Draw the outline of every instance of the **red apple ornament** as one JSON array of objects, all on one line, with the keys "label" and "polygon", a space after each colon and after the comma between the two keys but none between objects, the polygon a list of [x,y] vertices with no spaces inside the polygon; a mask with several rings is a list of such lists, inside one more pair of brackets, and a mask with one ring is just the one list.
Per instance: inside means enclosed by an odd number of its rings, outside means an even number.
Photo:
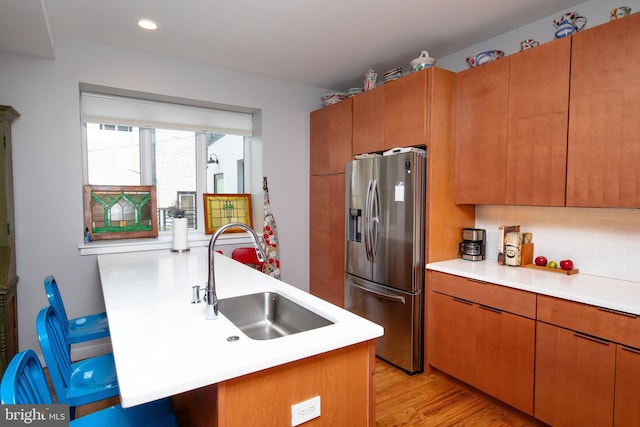
[{"label": "red apple ornament", "polygon": [[568,271],[573,269],[573,264],[572,260],[568,259],[566,260],[561,260],[560,263],[560,268],[563,270]]},{"label": "red apple ornament", "polygon": [[535,258],[535,264],[538,266],[546,266],[548,261],[546,257],[542,256],[539,256]]}]

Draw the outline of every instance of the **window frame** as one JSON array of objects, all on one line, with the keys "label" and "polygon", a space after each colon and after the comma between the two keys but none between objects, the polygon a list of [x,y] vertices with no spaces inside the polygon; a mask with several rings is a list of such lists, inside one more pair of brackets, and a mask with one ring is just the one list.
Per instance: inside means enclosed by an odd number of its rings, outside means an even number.
[{"label": "window frame", "polygon": [[[217,110],[222,113],[240,113],[251,116],[252,129],[249,134],[226,132],[228,134],[243,136],[243,178],[244,192],[252,195],[252,199],[258,199],[260,195],[252,193],[253,187],[258,188],[258,183],[253,182],[256,177],[262,175],[261,166],[252,156],[254,147],[260,156],[262,113],[260,109],[222,104],[114,88],[84,83],[79,83],[79,101],[82,114],[82,96],[84,92],[136,99],[152,102],[170,103],[188,107],[197,107]],[[113,240],[92,242],[88,244],[82,243],[78,246],[81,255],[94,255],[102,253],[116,253],[171,248],[172,231],[159,232],[157,238]],[[206,139],[207,131],[196,131],[196,209],[203,210],[199,203],[207,190],[207,152]],[[197,229],[189,229],[189,245],[195,247],[208,245],[211,236],[205,234],[204,211],[197,215]],[[88,155],[86,122],[81,114],[80,124],[81,128],[82,185],[88,185]],[[232,233],[221,237],[219,244],[243,245],[251,241],[245,233]],[[152,159],[147,156],[144,160],[147,171],[151,171]],[[83,242],[84,227],[79,231],[80,241]],[[260,211],[255,206],[251,215],[256,216]],[[142,182],[151,182],[150,176],[146,176]],[[255,217],[253,223],[261,223],[261,218]],[[141,129],[152,129],[152,127],[137,125]],[[116,131],[120,130],[116,123]],[[90,123],[96,123],[93,119]],[[258,171],[252,170],[258,167]]]}]

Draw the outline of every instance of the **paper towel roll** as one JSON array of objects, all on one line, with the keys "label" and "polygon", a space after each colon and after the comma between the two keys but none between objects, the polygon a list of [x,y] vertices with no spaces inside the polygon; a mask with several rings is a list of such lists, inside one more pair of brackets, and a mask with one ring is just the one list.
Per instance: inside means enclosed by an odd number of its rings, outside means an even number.
[{"label": "paper towel roll", "polygon": [[189,250],[188,245],[188,235],[187,218],[173,218],[173,234],[172,251],[179,252]]}]

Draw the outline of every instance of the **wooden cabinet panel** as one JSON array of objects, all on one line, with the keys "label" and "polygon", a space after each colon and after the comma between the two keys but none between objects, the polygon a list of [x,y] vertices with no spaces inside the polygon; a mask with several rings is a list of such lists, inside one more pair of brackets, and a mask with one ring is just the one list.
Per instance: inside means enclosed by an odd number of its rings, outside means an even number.
[{"label": "wooden cabinet panel", "polygon": [[456,169],[456,202],[462,204],[505,204],[507,124],[509,63],[508,59],[502,59],[497,61],[458,73],[457,89]]},{"label": "wooden cabinet panel", "polygon": [[13,186],[12,157],[12,144],[11,125],[20,115],[16,110],[9,106],[0,105],[0,173],[0,375],[1,377],[12,357],[18,352],[17,291],[18,276],[16,270],[15,245],[15,224]]},{"label": "wooden cabinet panel", "polygon": [[509,62],[508,143],[506,147],[506,203],[522,205],[565,206],[566,163],[571,45],[571,37],[566,37],[517,54],[509,56]]},{"label": "wooden cabinet panel", "polygon": [[414,73],[397,80],[385,84],[385,110],[384,141],[385,149],[400,147],[426,145],[426,139],[428,108],[427,103],[428,77],[433,70],[429,69]]},{"label": "wooden cabinet panel", "polygon": [[471,384],[475,382],[476,339],[475,324],[476,313],[473,303],[435,292],[431,292],[431,304],[429,312],[430,329],[429,363],[433,366],[461,380]]},{"label": "wooden cabinet panel", "polygon": [[344,264],[345,212],[345,174],[340,174],[321,176],[310,176],[310,237],[309,241],[310,251],[310,293],[344,308]]},{"label": "wooden cabinet panel", "polygon": [[529,292],[454,275],[433,271],[430,272],[432,290],[436,291],[491,307],[506,311],[533,319],[536,317],[536,294]]},{"label": "wooden cabinet panel", "polygon": [[334,173],[344,173],[346,162],[352,159],[351,145],[352,133],[352,97],[348,99],[310,113],[310,171],[312,175],[318,175]]},{"label": "wooden cabinet panel", "polygon": [[638,348],[640,348],[640,318],[636,315],[604,309],[594,306],[542,295],[538,295],[537,319],[542,321],[550,323],[597,337]]},{"label": "wooden cabinet panel", "polygon": [[616,345],[606,341],[596,340],[588,336],[541,322],[537,322],[536,343],[535,397],[534,412],[535,417],[555,427],[576,426],[611,426],[613,421],[615,361]]},{"label": "wooden cabinet panel", "polygon": [[321,416],[306,423],[309,427],[348,425],[346,426],[375,426],[375,417],[371,418],[376,401],[370,401],[374,370],[369,353],[374,347],[365,342],[249,375],[232,379],[221,384],[219,393],[224,392],[224,405],[219,414],[219,426],[291,426],[291,406],[314,396],[321,396]]},{"label": "wooden cabinet panel", "polygon": [[385,86],[381,86],[353,97],[353,154],[359,154],[383,151],[385,148],[384,141],[385,111]]},{"label": "wooden cabinet panel", "polygon": [[[508,291],[522,291],[482,282],[468,281],[462,277],[429,271],[430,305],[428,310],[430,323],[428,331],[430,343],[428,363],[529,414],[533,415],[534,390],[535,320],[503,311],[477,302],[476,298],[509,306],[509,299],[533,302],[533,314],[535,315],[535,295],[524,291],[522,295]],[[521,302],[516,301],[513,307],[519,307]],[[497,297],[501,290],[506,292]]]},{"label": "wooden cabinet panel", "polygon": [[526,318],[497,310],[481,305],[477,305],[477,337],[476,380],[475,387],[528,414],[533,415],[535,339],[535,320]]},{"label": "wooden cabinet panel", "polygon": [[615,391],[614,426],[619,427],[636,426],[640,425],[640,402],[638,396],[638,390],[640,390],[640,350],[620,345],[618,345],[616,351],[616,368]]},{"label": "wooden cabinet panel", "polygon": [[572,36],[571,90],[567,174],[567,206],[614,207],[640,208],[640,146],[637,142],[640,138],[640,84],[640,51],[637,47],[640,42],[640,15],[634,15],[580,32]]},{"label": "wooden cabinet panel", "polygon": [[375,426],[375,386],[374,382],[375,356],[375,341],[368,341],[228,380],[214,385],[203,387],[170,397],[179,426],[199,427],[210,426],[224,427],[269,426],[291,426],[291,406],[316,396],[321,398],[321,415],[303,424],[306,427],[337,426]]}]

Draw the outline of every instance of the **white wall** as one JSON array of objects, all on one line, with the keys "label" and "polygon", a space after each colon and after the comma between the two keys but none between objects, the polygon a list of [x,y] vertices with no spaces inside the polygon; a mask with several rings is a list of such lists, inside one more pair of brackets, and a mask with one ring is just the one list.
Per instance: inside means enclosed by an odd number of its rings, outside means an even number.
[{"label": "white wall", "polygon": [[[550,260],[571,259],[582,273],[640,282],[640,209],[606,209],[550,208],[506,206],[476,206],[476,227],[487,229],[488,258],[497,259],[497,228],[501,225],[520,224],[522,230],[533,232],[535,255],[546,255]],[[490,49],[501,49],[508,55],[520,51],[520,40],[532,38],[542,43],[553,40],[555,28],[551,21],[557,16],[551,16],[495,38],[477,44],[457,53],[438,60],[437,66],[457,72],[468,68],[464,58],[478,51]],[[640,12],[640,1],[593,0],[570,8],[588,18],[586,29],[609,21],[609,11],[615,7],[625,5],[631,7],[633,12]]]},{"label": "white wall", "polygon": [[[95,256],[80,256],[78,248],[83,236],[81,141],[78,82],[260,109],[263,125],[257,127],[257,152],[263,156],[261,165],[252,166],[260,171],[251,180],[260,184],[253,190],[261,194],[262,173],[269,178],[270,201],[277,223],[280,239],[283,280],[304,290],[308,289],[308,204],[309,112],[320,107],[320,97],[326,90],[155,55],[74,40],[56,40],[56,60],[47,60],[0,51],[0,103],[11,105],[22,114],[13,126],[17,272],[20,278],[18,288],[20,349],[32,348],[40,352],[35,331],[35,318],[39,310],[47,304],[42,281],[47,274],[55,275],[61,288],[69,317],[104,310]],[[76,355],[90,355],[94,349],[86,348]],[[259,231],[263,224],[255,224]]]}]

